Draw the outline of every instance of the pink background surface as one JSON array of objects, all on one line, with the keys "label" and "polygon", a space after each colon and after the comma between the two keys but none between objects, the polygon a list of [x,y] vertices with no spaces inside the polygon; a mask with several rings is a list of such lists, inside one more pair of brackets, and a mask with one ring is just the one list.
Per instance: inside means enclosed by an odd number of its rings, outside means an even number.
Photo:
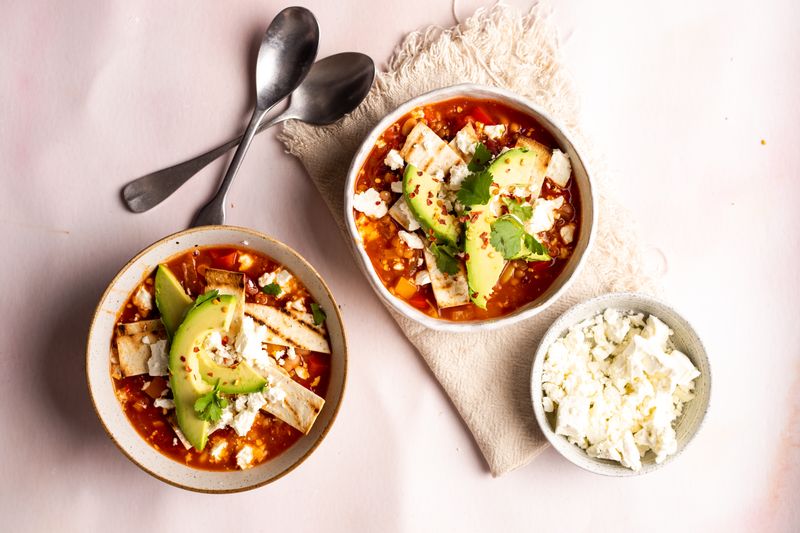
[{"label": "pink background surface", "polygon": [[[323,203],[297,161],[283,154],[271,131],[256,139],[230,195],[229,223],[253,227],[287,242],[319,268],[342,306],[352,348],[348,388],[340,415],[325,443],[291,476],[247,494],[219,496],[193,494],[160,483],[131,464],[106,437],[90,406],[83,373],[84,343],[92,311],[107,282],[134,253],[160,237],[185,227],[216,185],[224,166],[220,161],[155,210],[140,216],[126,212],[118,198],[119,187],[130,179],[195,154],[241,131],[249,112],[253,45],[282,2],[255,2],[4,2],[0,30],[0,205],[4,327],[0,332],[0,428],[0,515],[6,530],[121,531],[198,530],[509,530],[790,531],[800,523],[800,367],[798,315],[800,115],[797,93],[800,76],[800,4],[794,1],[629,3],[572,0],[558,3],[553,12],[562,37],[564,57],[582,97],[584,128],[618,176],[619,195],[635,214],[645,242],[665,255],[664,296],[694,322],[709,348],[714,376],[712,406],[701,434],[677,461],[656,473],[637,479],[608,479],[585,473],[548,449],[531,465],[492,480],[475,446],[442,391],[362,278]],[[381,66],[403,34],[429,24],[452,25],[451,3],[410,0],[403,2],[300,2],[315,11],[321,27],[320,57],[347,49],[369,53]],[[455,9],[462,18],[481,3],[464,0]]]}]

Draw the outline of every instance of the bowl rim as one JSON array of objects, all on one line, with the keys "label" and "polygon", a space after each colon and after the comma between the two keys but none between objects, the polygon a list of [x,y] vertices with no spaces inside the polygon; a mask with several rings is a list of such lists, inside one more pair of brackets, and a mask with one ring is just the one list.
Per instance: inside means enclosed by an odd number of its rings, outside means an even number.
[{"label": "bowl rim", "polygon": [[[285,243],[256,230],[240,226],[226,225],[207,225],[179,231],[161,238],[142,249],[121,268],[109,283],[99,300],[92,317],[86,343],[85,369],[86,383],[93,409],[107,436],[124,456],[143,471],[168,485],[193,492],[208,494],[227,494],[243,492],[259,488],[279,480],[301,465],[313,453],[326,437],[338,416],[347,387],[348,359],[348,350],[347,335],[339,306],[325,280],[313,266],[296,250]],[[265,480],[241,487],[217,489],[189,486],[168,478],[142,464],[125,449],[117,439],[101,414],[97,402],[90,370],[91,347],[98,316],[101,311],[102,305],[122,276],[130,268],[143,256],[152,250],[176,238],[181,238],[200,232],[224,231],[238,232],[245,236],[258,237],[278,247],[282,247],[292,254],[315,275],[333,304],[336,319],[342,332],[342,358],[343,368],[341,392],[328,422],[318,437],[304,454],[283,471]]]},{"label": "bowl rim", "polygon": [[[434,89],[406,101],[395,108],[378,122],[364,138],[351,161],[344,187],[344,217],[350,244],[359,265],[373,289],[388,306],[405,317],[433,330],[449,332],[472,332],[492,330],[517,323],[543,312],[569,289],[584,267],[596,237],[597,229],[598,211],[591,169],[568,129],[540,106],[531,100],[506,89],[471,83],[464,83]],[[409,305],[390,293],[378,277],[363,246],[359,245],[360,237],[353,213],[353,190],[357,175],[375,143],[375,139],[403,114],[418,106],[446,99],[472,96],[482,92],[486,97],[532,110],[537,121],[543,122],[564,137],[573,150],[586,175],[586,185],[581,188],[589,200],[591,216],[581,220],[582,227],[589,223],[589,234],[585,248],[577,258],[574,270],[548,298],[539,302],[535,300],[504,316],[474,321],[460,322],[434,318]]]},{"label": "bowl rim", "polygon": [[[685,451],[702,429],[711,406],[712,382],[712,371],[706,347],[697,331],[685,314],[660,298],[645,293],[633,291],[620,291],[601,294],[575,304],[560,314],[543,335],[536,349],[531,367],[530,382],[531,403],[538,426],[550,445],[564,458],[577,467],[594,474],[610,477],[636,477],[648,474],[662,468],[674,460]],[[568,323],[566,319],[586,308],[603,301],[608,301],[604,308],[623,308],[623,306],[615,305],[615,301],[628,301],[631,299],[638,300],[640,304],[626,305],[623,309],[637,311],[637,305],[652,304],[663,308],[674,315],[685,329],[697,342],[699,350],[690,354],[691,358],[704,361],[707,371],[704,376],[708,397],[701,409],[702,413],[696,427],[679,445],[678,449],[661,463],[652,463],[638,471],[622,466],[619,462],[589,457],[582,449],[571,443],[552,429],[542,406],[541,373],[544,362],[543,358],[549,346],[544,345],[546,340],[558,333],[558,339],[564,331],[578,323],[573,320]],[[560,449],[565,443],[583,453],[589,461],[585,465],[575,461]],[[587,464],[595,464],[598,468],[590,468]],[[672,330],[674,324],[667,324]],[[653,313],[643,312],[648,315]]]}]

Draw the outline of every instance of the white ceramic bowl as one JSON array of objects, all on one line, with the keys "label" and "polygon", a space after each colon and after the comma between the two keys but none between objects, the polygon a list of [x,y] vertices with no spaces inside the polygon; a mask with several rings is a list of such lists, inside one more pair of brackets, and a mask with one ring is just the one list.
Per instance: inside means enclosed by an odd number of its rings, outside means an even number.
[{"label": "white ceramic bowl", "polygon": [[[670,306],[652,297],[638,293],[611,293],[594,298],[574,306],[558,318],[544,335],[535,354],[531,378],[531,394],[535,416],[542,431],[552,446],[572,463],[591,472],[612,476],[633,476],[648,473],[675,459],[685,448],[699,430],[709,406],[711,387],[711,370],[705,349],[699,337],[688,321]],[[566,333],[569,328],[610,308],[632,311],[655,315],[675,332],[671,339],[677,349],[686,354],[701,374],[695,381],[695,398],[686,403],[682,414],[675,423],[678,445],[677,451],[660,464],[656,464],[653,452],[649,451],[642,460],[642,470],[634,471],[616,462],[589,457],[583,450],[567,441],[565,437],[555,433],[555,413],[546,413],[542,405],[543,392],[541,386],[541,380],[545,354],[552,343]]]},{"label": "white ceramic bowl", "polygon": [[[462,84],[434,90],[408,101],[383,118],[367,136],[354,157],[349,170],[345,186],[344,213],[346,224],[358,263],[375,291],[391,308],[403,315],[431,329],[456,332],[464,332],[491,329],[514,323],[532,316],[544,310],[566,290],[581,269],[594,236],[597,216],[590,173],[585,162],[570,139],[565,129],[533,102],[507,90],[471,84]],[[561,274],[539,298],[508,315],[493,319],[465,322],[450,321],[431,317],[391,294],[374,271],[355,223],[353,211],[353,198],[358,174],[379,136],[392,124],[405,114],[420,106],[460,97],[495,100],[533,117],[555,140],[559,148],[569,156],[580,193],[582,218],[574,252]]]},{"label": "white ceramic bowl", "polygon": [[[159,240],[134,257],[114,278],[100,300],[90,330],[87,347],[87,380],[94,407],[109,436],[126,456],[144,470],[162,481],[190,490],[213,493],[235,492],[254,488],[278,479],[298,466],[317,446],[329,430],[337,414],[344,390],[347,367],[347,350],[345,334],[339,309],[329,289],[314,268],[291,248],[263,234],[247,229],[228,226],[209,226],[184,231]],[[191,468],[173,460],[155,450],[138,434],[125,415],[115,395],[110,370],[110,351],[113,328],[119,312],[133,290],[160,263],[195,246],[225,245],[244,246],[265,254],[289,269],[302,281],[313,297],[327,313],[327,325],[331,343],[331,378],[323,409],[310,432],[277,457],[253,468],[241,471],[215,472]]]}]

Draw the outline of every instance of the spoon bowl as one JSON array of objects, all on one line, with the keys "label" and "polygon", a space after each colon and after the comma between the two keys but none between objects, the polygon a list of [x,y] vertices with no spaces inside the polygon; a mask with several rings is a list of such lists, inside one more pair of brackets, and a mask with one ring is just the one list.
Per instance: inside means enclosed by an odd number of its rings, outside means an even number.
[{"label": "spoon bowl", "polygon": [[192,224],[193,227],[224,224],[225,218],[225,207],[227,193],[248,149],[251,142],[268,111],[278,102],[294,91],[307,75],[316,57],[319,38],[319,28],[315,18],[309,10],[299,7],[291,7],[285,9],[278,14],[267,29],[261,43],[256,66],[256,106],[249,124],[216,194],[197,214]]},{"label": "spoon bowl", "polygon": [[346,52],[324,58],[316,63],[307,77],[291,96],[290,106],[278,117],[267,125],[268,127],[282,120],[295,119],[314,125],[326,125],[335,122],[355,109],[365,98],[374,80],[375,68],[372,59],[362,53]]}]

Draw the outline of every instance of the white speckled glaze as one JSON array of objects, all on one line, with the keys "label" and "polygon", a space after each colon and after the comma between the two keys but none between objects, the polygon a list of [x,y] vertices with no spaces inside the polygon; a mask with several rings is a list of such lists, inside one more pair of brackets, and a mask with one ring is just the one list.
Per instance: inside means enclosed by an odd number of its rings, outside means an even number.
[{"label": "white speckled glaze", "polygon": [[[502,89],[471,84],[461,84],[435,90],[408,101],[382,119],[363,141],[353,160],[347,176],[344,194],[344,213],[345,221],[359,265],[377,294],[393,309],[404,316],[434,330],[465,332],[492,329],[518,322],[535,315],[544,310],[562,294],[580,272],[594,237],[597,216],[589,169],[563,127],[534,103],[512,92]],[[391,124],[416,107],[458,97],[465,97],[495,100],[534,117],[553,137],[561,150],[568,155],[572,164],[574,178],[578,184],[582,212],[581,225],[574,252],[567,265],[555,281],[539,298],[504,317],[470,322],[456,322],[433,318],[391,294],[375,272],[362,243],[361,237],[356,226],[353,211],[353,199],[356,180],[359,172],[378,138]]]},{"label": "white speckled glaze", "polygon": [[[162,481],[190,490],[215,493],[233,492],[251,489],[272,482],[298,466],[319,444],[330,428],[336,416],[344,390],[347,367],[347,350],[345,334],[338,307],[329,290],[317,272],[296,252],[284,244],[253,230],[228,226],[209,226],[179,232],[154,243],[136,256],[117,274],[100,300],[90,329],[87,347],[87,381],[96,412],[110,437],[127,457],[144,470]],[[160,263],[195,246],[232,245],[249,248],[267,255],[287,268],[299,278],[327,314],[327,325],[331,343],[331,378],[323,409],[311,431],[278,457],[248,470],[229,472],[216,472],[194,469],[177,462],[158,452],[142,439],[127,419],[114,393],[109,362],[112,334],[117,315],[133,290]]]},{"label": "white speckled glaze", "polygon": [[[648,473],[674,460],[685,448],[699,430],[709,407],[711,388],[711,372],[708,357],[700,338],[687,320],[670,306],[650,296],[638,293],[612,293],[599,296],[574,306],[558,318],[544,335],[535,354],[531,378],[531,394],[535,416],[542,431],[552,446],[562,455],[577,466],[594,473],[612,476],[634,476]],[[660,465],[655,463],[655,455],[649,451],[642,460],[642,469],[636,472],[614,461],[591,458],[580,448],[554,432],[555,413],[546,413],[542,405],[543,392],[541,386],[541,379],[545,354],[550,345],[571,327],[610,308],[634,311],[656,316],[672,329],[674,334],[671,338],[676,348],[685,353],[700,372],[700,376],[695,381],[695,397],[684,405],[684,411],[675,423],[678,445],[676,453],[670,456]]]}]

